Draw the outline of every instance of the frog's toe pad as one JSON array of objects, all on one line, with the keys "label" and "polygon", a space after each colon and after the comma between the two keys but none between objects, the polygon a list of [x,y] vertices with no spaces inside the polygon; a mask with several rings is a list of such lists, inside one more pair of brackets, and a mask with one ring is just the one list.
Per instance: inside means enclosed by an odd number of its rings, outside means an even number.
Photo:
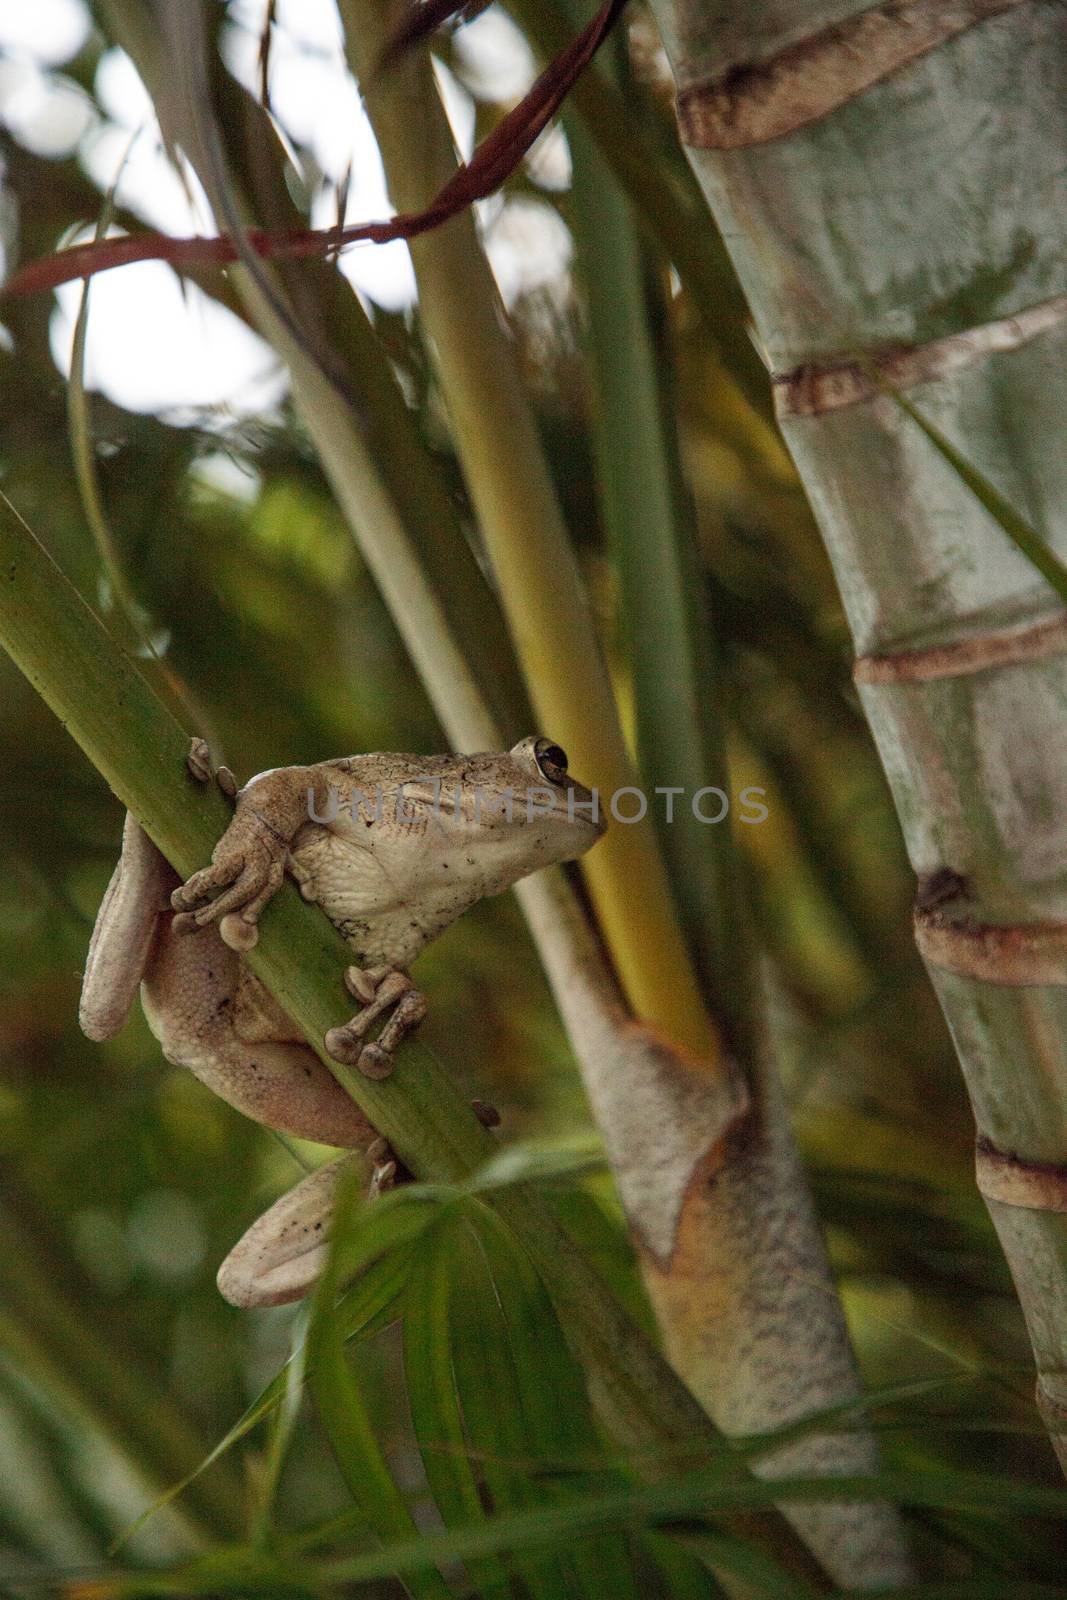
[{"label": "frog's toe pad", "polygon": [[394,1063],[393,1054],[378,1043],[372,1042],[362,1048],[355,1063],[358,1069],[364,1076],[376,1080],[387,1078],[393,1071]]},{"label": "frog's toe pad", "polygon": [[231,936],[223,935],[227,943],[239,950],[250,948],[255,941],[238,922],[252,926],[282,883],[288,851],[284,841],[254,813],[238,813],[213,851],[212,865],[195,873],[172,892],[171,903],[174,911],[191,915],[196,926],[227,922],[232,914],[241,913],[228,922]]},{"label": "frog's toe pad", "polygon": [[191,775],[199,782],[206,783],[211,779],[212,771],[210,749],[206,741],[197,735],[190,740],[190,746],[186,759],[188,769]]},{"label": "frog's toe pad", "polygon": [[331,1029],[324,1036],[324,1047],[331,1058],[345,1065],[355,1065],[363,1048],[363,1037],[354,1034],[349,1023]]},{"label": "frog's toe pad", "polygon": [[324,1045],[327,1053],[335,1060],[345,1065],[354,1066],[367,1077],[380,1080],[389,1076],[393,1069],[394,1062],[392,1053],[377,1043],[363,1043],[362,1032],[356,1032],[351,1023],[329,1030],[325,1036]]},{"label": "frog's toe pad", "polygon": [[249,921],[239,913],[232,912],[223,916],[219,924],[219,931],[223,941],[229,948],[238,952],[243,952],[254,948],[258,941],[258,930],[254,922]]}]

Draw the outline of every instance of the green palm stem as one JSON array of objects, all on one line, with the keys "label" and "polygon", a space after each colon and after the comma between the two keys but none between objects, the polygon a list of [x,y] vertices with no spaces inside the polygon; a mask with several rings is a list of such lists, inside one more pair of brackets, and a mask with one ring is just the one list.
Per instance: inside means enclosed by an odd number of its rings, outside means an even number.
[{"label": "green palm stem", "polygon": [[[572,102],[604,161],[688,289],[729,375],[724,381],[737,389],[753,412],[770,420],[769,382],[747,331],[748,311],[722,241],[702,225],[704,210],[699,187],[672,145],[668,117],[652,116],[652,97],[631,84],[623,92],[598,60],[584,73],[572,90]],[[508,0],[508,7],[544,61],[554,58],[567,44],[590,11],[570,0]]]},{"label": "green palm stem", "polygon": [[[637,755],[646,793],[674,784],[684,789],[668,823],[666,807],[656,805],[654,819],[688,945],[694,954],[704,993],[737,1049],[743,1049],[751,990],[732,825],[701,823],[688,799],[707,785],[730,791],[711,627],[702,600],[702,576],[691,507],[681,476],[671,398],[663,372],[670,361],[654,323],[664,315],[658,288],[625,198],[577,117],[567,123],[573,175],[569,218],[577,247],[576,264],[586,318],[590,377],[589,405],[602,511],[618,577],[627,656],[632,673]],[[716,813],[721,804],[712,797],[707,811]]]},{"label": "green palm stem", "polygon": [[[1067,64],[1060,7],[998,0],[955,8],[813,4],[799,23],[794,9],[658,0],[655,6],[678,83],[681,136],[748,295],[775,379],[778,414],[830,549],[854,637],[858,686],[891,785],[918,883],[914,931],[956,1043],[977,1122],[977,1175],[1015,1280],[1038,1366],[1038,1400],[1065,1467],[1067,1416],[1067,762],[1067,629],[1061,603],[954,464],[882,385],[901,393],[1039,530],[1054,553],[1067,551],[1067,485],[1061,439],[1067,279],[1063,208],[1048,204],[1067,159],[1067,139],[1055,88]],[[1010,92],[1012,117],[994,114]]]},{"label": "green palm stem", "polygon": [[[496,287],[469,215],[463,215],[412,244],[422,324],[438,370],[463,469],[532,702],[545,731],[566,748],[576,771],[606,799],[635,781],[586,594],[511,343],[503,325]],[[633,1013],[712,1066],[720,1045],[703,1005],[679,927],[651,820],[615,827],[583,866],[602,931]],[[389,0],[344,0],[341,9],[350,61],[363,86],[395,203],[402,212],[420,209],[456,169],[452,137],[432,80],[429,60],[421,53],[383,74],[376,67],[399,13]]]}]

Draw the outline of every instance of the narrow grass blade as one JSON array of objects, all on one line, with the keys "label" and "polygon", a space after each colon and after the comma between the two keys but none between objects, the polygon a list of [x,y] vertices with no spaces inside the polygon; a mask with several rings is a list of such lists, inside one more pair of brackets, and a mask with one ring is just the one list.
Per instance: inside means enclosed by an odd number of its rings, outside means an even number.
[{"label": "narrow grass blade", "polygon": [[[569,1349],[549,1297],[525,1251],[503,1221],[485,1206],[470,1207],[471,1222],[489,1275],[515,1371],[518,1402],[527,1442],[526,1453],[533,1458],[537,1498],[551,1502],[582,1494],[590,1486],[623,1480],[615,1473],[594,1475],[589,1466],[602,1454],[581,1371]],[[576,1545],[569,1557],[575,1593],[594,1597],[608,1591],[615,1600],[636,1600],[631,1562],[624,1538],[605,1537]],[[535,1463],[546,1464],[539,1472]]]},{"label": "narrow grass blade", "polygon": [[[450,1230],[443,1224],[428,1229],[415,1249],[410,1289],[405,1299],[403,1319],[404,1361],[411,1417],[430,1488],[443,1521],[448,1528],[473,1524],[486,1515],[475,1470],[469,1456],[454,1378],[449,1323],[450,1283],[449,1264]],[[483,1600],[509,1600],[513,1593],[506,1563],[494,1553],[466,1563],[473,1585]]]},{"label": "narrow grass blade", "polygon": [[[487,1534],[497,1519],[537,1505],[539,1497],[531,1481],[531,1443],[524,1418],[520,1385],[509,1337],[509,1329],[477,1232],[468,1221],[473,1202],[458,1226],[450,1230],[448,1261],[450,1288],[448,1308],[452,1366],[470,1458],[479,1462],[481,1489],[491,1515],[485,1526]],[[520,1540],[511,1545],[490,1543],[487,1548],[513,1551],[512,1565],[534,1600],[569,1600],[569,1576],[563,1557],[540,1550],[529,1551]]]},{"label": "narrow grass blade", "polygon": [[[359,1175],[353,1171],[341,1186],[335,1204],[331,1250],[313,1297],[307,1338],[309,1382],[316,1408],[342,1475],[356,1506],[366,1511],[368,1522],[383,1543],[419,1537],[402,1491],[393,1477],[374,1432],[368,1412],[346,1357],[343,1324],[334,1304],[346,1256],[345,1241],[360,1202],[358,1192]],[[453,1592],[434,1565],[409,1573],[403,1582],[414,1600],[449,1600]]]},{"label": "narrow grass blade", "polygon": [[[560,1504],[543,1505],[507,1516],[498,1515],[473,1527],[430,1536],[379,1552],[321,1564],[319,1575],[328,1582],[357,1581],[420,1569],[435,1561],[462,1561],[494,1551],[521,1550],[527,1562],[534,1552],[571,1548],[576,1540],[592,1537],[607,1530],[671,1526],[683,1517],[695,1518],[708,1509],[708,1491],[704,1483],[673,1483],[647,1488],[615,1490],[602,1495],[585,1495]],[[745,1542],[711,1536],[707,1549],[717,1568],[744,1578],[749,1594],[771,1600],[813,1600],[814,1590]],[[690,1540],[688,1527],[683,1536]]]},{"label": "narrow grass blade", "polygon": [[256,1485],[255,1505],[251,1522],[250,1542],[257,1547],[268,1547],[271,1540],[276,1497],[287,1452],[293,1437],[302,1404],[306,1368],[307,1346],[303,1328],[299,1321],[293,1329],[293,1353],[279,1377],[284,1379],[280,1401],[271,1414],[264,1470]]},{"label": "narrow grass blade", "polygon": [[812,1591],[790,1574],[784,1573],[774,1560],[753,1543],[695,1521],[692,1526],[663,1524],[663,1533],[657,1537],[660,1543],[673,1545],[680,1555],[688,1554],[729,1583],[729,1592],[734,1593],[739,1585],[741,1595],[775,1596],[777,1600],[801,1600]]},{"label": "narrow grass blade", "polygon": [[864,362],[864,367],[870,377],[921,430],[941,456],[1016,546],[1031,562],[1063,600],[1067,603],[1067,566],[1045,540],[1000,491],[907,397],[884,380],[870,362]]},{"label": "narrow grass blade", "polygon": [[[1060,1521],[1067,1515],[1067,1491],[1029,1484],[991,1474],[943,1471],[925,1473],[889,1472],[869,1477],[791,1478],[726,1482],[719,1475],[705,1470],[652,1485],[615,1489],[497,1518],[468,1529],[433,1536],[376,1554],[322,1564],[319,1575],[332,1581],[368,1579],[390,1571],[405,1572],[437,1560],[462,1560],[494,1550],[556,1548],[607,1528],[650,1527],[674,1534],[695,1548],[704,1548],[717,1568],[744,1578],[752,1593],[778,1600],[812,1596],[811,1586],[770,1561],[754,1545],[721,1535],[711,1524],[704,1534],[700,1521],[743,1505],[753,1508],[782,1501],[816,1501],[888,1499],[908,1505],[983,1509],[994,1502],[1004,1509]],[[919,1587],[893,1593],[923,1596],[927,1591]]]},{"label": "narrow grass blade", "polygon": [[[25,1188],[12,1164],[5,1164],[0,1191],[0,1235],[10,1243],[0,1254],[0,1364],[11,1374],[18,1370],[30,1376],[42,1395],[53,1395],[81,1421],[89,1438],[109,1439],[143,1482],[154,1487],[186,1474],[203,1453],[205,1439],[171,1389],[145,1328],[115,1318],[115,1303],[84,1270],[50,1212],[34,1192]],[[183,1511],[187,1523],[205,1538],[238,1537],[244,1530],[245,1504],[240,1477],[232,1470],[223,1470],[198,1485]]]},{"label": "narrow grass blade", "polygon": [[[336,1312],[345,1341],[367,1337],[393,1317],[406,1281],[409,1259],[405,1253],[399,1252],[376,1262],[342,1298]],[[282,1405],[288,1390],[290,1368],[297,1357],[306,1365],[306,1345],[276,1375],[191,1473],[172,1485],[146,1508],[115,1542],[113,1552],[117,1550],[138,1532],[151,1517],[182,1494],[186,1488]]]},{"label": "narrow grass blade", "polygon": [[516,1142],[501,1149],[462,1186],[466,1193],[473,1194],[518,1184],[547,1184],[570,1183],[591,1173],[606,1170],[606,1156],[600,1135],[583,1132],[565,1138]]},{"label": "narrow grass blade", "polygon": [[[663,314],[661,296],[625,197],[582,126],[570,128],[575,189],[572,216],[578,247],[577,259],[586,310],[593,389],[593,433],[602,511],[615,560],[633,684],[638,759],[646,793],[675,791],[668,807],[655,808],[658,836],[685,936],[709,1004],[736,1039],[744,1036],[746,969],[737,857],[729,815],[729,780],[710,622],[701,603],[703,584],[696,547],[694,517],[682,476],[671,400],[663,375],[670,365],[655,323]],[[700,794],[704,817],[720,817],[714,825],[698,816],[690,799]]]},{"label": "narrow grass blade", "polygon": [[[361,1573],[381,1565],[379,1557],[337,1563],[324,1578],[322,1569],[308,1569],[306,1576],[296,1563],[261,1564],[254,1569],[237,1559],[224,1566],[217,1559],[206,1559],[173,1572],[148,1571],[118,1575],[95,1569],[85,1569],[69,1587],[71,1594],[91,1593],[94,1600],[155,1595],[200,1600],[207,1594],[238,1594],[242,1596],[279,1596],[287,1600],[310,1593],[320,1600],[327,1585],[350,1582],[353,1569]],[[1009,1588],[1001,1576],[914,1583],[888,1591],[893,1600],[1010,1600],[1063,1600],[1064,1584],[1053,1581],[1011,1580]],[[749,1587],[744,1593],[765,1600],[784,1600],[798,1591],[788,1588]],[[833,1600],[868,1600],[871,1590],[833,1590]],[[19,1594],[39,1592],[31,1579],[19,1581]]]},{"label": "narrow grass blade", "polygon": [[663,1535],[647,1535],[643,1541],[651,1560],[661,1575],[665,1594],[672,1600],[704,1600],[725,1595],[725,1591],[698,1556],[685,1549],[682,1541]]},{"label": "narrow grass blade", "polygon": [[358,1200],[344,1227],[335,1225],[331,1243],[334,1286],[347,1285],[373,1263],[414,1245],[424,1230],[435,1218],[438,1206],[455,1192],[449,1185],[404,1184],[380,1196],[370,1204]]}]

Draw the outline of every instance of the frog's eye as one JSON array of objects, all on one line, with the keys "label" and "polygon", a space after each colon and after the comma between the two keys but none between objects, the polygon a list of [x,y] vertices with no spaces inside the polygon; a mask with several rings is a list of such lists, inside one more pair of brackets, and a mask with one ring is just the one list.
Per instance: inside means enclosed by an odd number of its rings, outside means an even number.
[{"label": "frog's eye", "polygon": [[534,755],[537,766],[543,777],[551,783],[560,784],[567,778],[568,760],[566,753],[561,747],[546,740],[539,740],[534,748]]}]

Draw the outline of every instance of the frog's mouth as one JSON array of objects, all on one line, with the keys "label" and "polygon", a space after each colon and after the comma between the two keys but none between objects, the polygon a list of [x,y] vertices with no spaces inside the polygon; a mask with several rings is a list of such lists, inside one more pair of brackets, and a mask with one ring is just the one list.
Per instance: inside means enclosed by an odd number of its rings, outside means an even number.
[{"label": "frog's mouth", "polygon": [[608,823],[598,791],[589,791],[575,779],[568,779],[566,784],[568,796],[567,803],[563,808],[564,814],[570,822],[584,824],[589,827],[595,838],[599,838],[606,832]]}]

